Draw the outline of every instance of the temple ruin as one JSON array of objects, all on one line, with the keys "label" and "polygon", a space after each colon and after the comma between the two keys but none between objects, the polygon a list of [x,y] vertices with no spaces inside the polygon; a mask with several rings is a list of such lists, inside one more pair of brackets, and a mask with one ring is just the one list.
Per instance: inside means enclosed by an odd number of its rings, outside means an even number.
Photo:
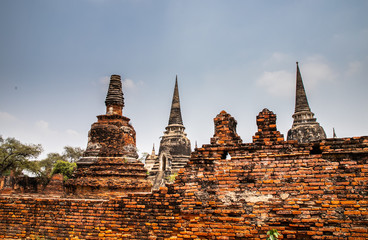
[{"label": "temple ruin", "polygon": [[83,157],[77,163],[77,169],[72,178],[67,181],[65,185],[68,193],[76,196],[98,198],[117,196],[133,192],[151,192],[151,184],[147,178],[146,170],[143,163],[139,162],[136,146],[136,134],[133,126],[128,122],[131,120],[123,115],[124,99],[122,89],[121,76],[112,74],[105,102],[106,108],[106,114],[97,116],[98,121],[92,125],[88,135],[88,142],[86,150]]},{"label": "temple ruin", "polygon": [[[91,126],[86,153],[78,163],[78,169],[73,178],[65,183],[67,194],[54,195],[40,194],[21,195],[1,192],[0,201],[0,239],[125,239],[129,240],[156,239],[200,239],[237,240],[244,239],[259,240],[267,238],[266,232],[276,228],[281,235],[280,239],[367,240],[368,235],[368,136],[345,138],[306,138],[287,140],[277,129],[276,114],[265,107],[254,120],[258,128],[251,143],[244,143],[236,129],[237,121],[224,110],[214,117],[214,133],[207,144],[196,147],[185,165],[178,171],[174,182],[152,190],[142,163],[138,162],[135,145],[135,132],[129,121],[122,113],[124,105],[120,76],[112,75],[106,101],[106,114],[98,116],[98,121]],[[176,82],[169,124],[164,135],[169,139],[184,135],[184,128],[181,117],[178,90]],[[294,118],[296,123],[314,123],[307,101],[301,78],[297,77],[297,100]],[[162,172],[170,170],[170,163],[161,161],[157,170]],[[176,156],[162,145],[158,156]]]},{"label": "temple ruin", "polygon": [[179,93],[178,82],[177,75],[176,77],[174,91],[168,125],[164,134],[161,138],[159,152],[157,156],[155,156],[154,148],[151,155],[146,158],[146,166],[149,165],[149,179],[151,179],[153,183],[153,189],[157,190],[161,186],[162,186],[169,181],[170,176],[177,173],[180,169],[184,167],[188,161],[191,153],[191,145],[190,141],[187,137],[187,135],[184,131],[185,129],[182,118],[181,111]]},{"label": "temple ruin", "polygon": [[324,130],[316,120],[309,106],[300,71],[299,66],[297,61],[296,86],[295,111],[292,117],[294,119],[292,127],[288,132],[287,140],[295,140],[301,143],[306,143],[318,140],[325,139],[326,135]]}]

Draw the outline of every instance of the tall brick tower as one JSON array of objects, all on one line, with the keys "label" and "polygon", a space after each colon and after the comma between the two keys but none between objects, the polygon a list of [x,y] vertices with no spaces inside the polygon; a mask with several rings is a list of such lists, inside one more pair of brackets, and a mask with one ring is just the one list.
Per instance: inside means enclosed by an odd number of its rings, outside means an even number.
[{"label": "tall brick tower", "polygon": [[106,107],[106,114],[97,116],[98,121],[92,124],[91,128],[88,135],[88,142],[86,150],[83,156],[77,163],[77,169],[74,175],[66,184],[67,192],[71,194],[92,197],[109,197],[134,192],[146,192],[151,190],[151,184],[147,178],[146,170],[141,162],[137,160],[138,156],[136,148],[136,132],[130,123],[130,119],[122,115],[122,111],[124,106],[124,99],[122,89],[121,77],[118,75],[112,75],[110,81],[109,87],[105,103]]},{"label": "tall brick tower", "polygon": [[300,143],[306,143],[318,140],[325,139],[326,135],[324,130],[316,120],[314,117],[314,113],[312,113],[310,108],[308,102],[299,68],[297,61],[296,87],[295,110],[293,115],[294,121],[292,127],[288,132],[287,140],[296,140]]},{"label": "tall brick tower", "polygon": [[163,185],[166,181],[169,176],[177,172],[186,165],[189,159],[191,152],[191,144],[184,131],[185,129],[182,119],[180,104],[177,75],[176,78],[173,96],[170,114],[168,125],[165,132],[161,139],[158,157],[155,162],[150,172],[150,178],[153,182],[153,188],[156,189]]}]

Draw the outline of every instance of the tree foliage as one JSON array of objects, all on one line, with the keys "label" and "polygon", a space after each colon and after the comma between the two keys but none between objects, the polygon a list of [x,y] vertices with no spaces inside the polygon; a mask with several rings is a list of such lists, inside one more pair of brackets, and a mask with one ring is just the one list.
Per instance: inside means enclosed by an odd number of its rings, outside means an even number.
[{"label": "tree foliage", "polygon": [[65,180],[71,177],[73,173],[77,166],[76,163],[71,163],[67,161],[59,160],[58,160],[54,166],[52,173],[52,175],[54,174],[58,174],[58,173],[63,175]]},{"label": "tree foliage", "polygon": [[46,185],[49,181],[53,175],[59,173],[63,175],[65,179],[70,178],[73,172],[76,168],[75,162],[82,156],[83,152],[82,148],[76,147],[66,146],[62,155],[58,153],[49,153],[46,158],[42,160],[37,162],[36,171],[33,172],[40,178],[42,183]]},{"label": "tree foliage", "polygon": [[78,161],[82,156],[84,152],[82,148],[78,147],[65,146],[64,149],[63,157],[65,161],[74,162]]},{"label": "tree foliage", "polygon": [[29,171],[35,174],[40,180],[40,181],[44,186],[47,185],[50,180],[52,176],[52,171],[56,162],[64,159],[63,156],[57,153],[49,153],[45,159],[38,161],[32,161],[33,167],[32,169],[26,169]]},{"label": "tree foliage", "polygon": [[76,168],[76,162],[83,154],[83,150],[79,147],[65,146],[63,154],[55,153],[51,153],[47,154],[47,157],[41,160],[36,160],[42,151],[41,145],[31,144],[24,144],[14,138],[3,139],[0,135],[0,176],[7,175],[12,171],[13,171],[15,175],[20,175],[25,170],[30,173],[33,173],[40,181],[45,186],[49,182],[53,174],[59,173],[63,174],[65,178],[70,178],[73,172]]},{"label": "tree foliage", "polygon": [[54,162],[53,163],[53,168],[51,174],[51,176],[55,174],[61,174],[63,175],[65,180],[70,178],[75,170],[77,166],[76,163],[82,156],[84,152],[80,147],[76,147],[66,146],[65,145],[63,154],[61,155],[58,154],[53,156],[55,157],[52,159],[56,161]]},{"label": "tree foliage", "polygon": [[42,150],[41,145],[31,144],[24,144],[14,138],[10,138],[4,139],[0,135],[0,176],[9,174],[12,169],[16,175],[21,173],[25,169],[35,169],[35,164],[30,160],[38,157]]}]

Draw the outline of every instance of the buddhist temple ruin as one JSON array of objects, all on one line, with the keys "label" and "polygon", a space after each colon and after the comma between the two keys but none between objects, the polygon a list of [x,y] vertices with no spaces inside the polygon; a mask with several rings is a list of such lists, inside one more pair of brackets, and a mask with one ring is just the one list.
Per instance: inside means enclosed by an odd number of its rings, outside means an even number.
[{"label": "buddhist temple ruin", "polygon": [[112,74],[105,103],[106,107],[106,114],[97,116],[98,121],[92,124],[91,128],[88,134],[88,142],[86,150],[83,157],[77,163],[77,169],[72,179],[68,180],[66,186],[68,193],[79,196],[98,197],[107,197],[116,196],[133,192],[149,192],[151,189],[151,184],[147,178],[146,170],[143,163],[139,162],[136,146],[136,133],[132,125],[128,122],[131,120],[123,115],[124,99],[122,89],[121,76]]},{"label": "buddhist temple ruin", "polygon": [[[137,159],[135,132],[127,117],[123,116],[124,101],[120,76],[112,75],[106,101],[106,114],[97,116],[98,121],[92,125],[88,135],[88,144],[85,154],[78,162],[78,168],[73,177],[65,183],[67,195],[33,194],[24,195],[0,192],[0,239],[112,239],[143,240],[186,239],[239,240],[244,239],[259,240],[268,238],[267,232],[276,229],[281,235],[278,239],[303,240],[368,240],[368,136],[321,138],[323,132],[310,111],[299,70],[297,66],[297,98],[294,120],[295,125],[289,132],[300,139],[285,140],[283,135],[277,129],[275,113],[265,107],[254,120],[258,128],[251,141],[245,144],[237,131],[237,120],[224,110],[214,117],[214,134],[209,137],[209,143],[196,148],[190,154],[190,143],[185,134],[180,108],[178,85],[176,80],[169,122],[161,142],[158,156],[153,146],[151,157],[146,158],[147,168],[153,173],[150,177],[162,176],[155,184],[158,189],[151,189],[151,183],[147,178],[147,171]],[[176,172],[176,179],[169,184],[164,177]],[[317,138],[307,135],[317,133]]]},{"label": "buddhist temple ruin", "polygon": [[176,173],[185,166],[190,156],[191,150],[191,144],[184,131],[185,129],[183,122],[181,113],[178,83],[177,76],[176,78],[171,108],[168,125],[164,134],[161,138],[158,156],[156,158],[154,152],[149,156],[147,160],[151,163],[153,157],[155,160],[150,170],[150,174],[149,178],[153,181],[153,189],[157,189],[165,183],[171,175]]},{"label": "buddhist temple ruin", "polygon": [[287,139],[290,140],[295,140],[301,143],[306,143],[318,140],[325,139],[326,135],[324,130],[316,120],[316,118],[314,118],[314,114],[311,110],[309,106],[301,75],[298,63],[297,61],[296,86],[295,109],[293,116],[294,121],[292,127],[288,132]]}]

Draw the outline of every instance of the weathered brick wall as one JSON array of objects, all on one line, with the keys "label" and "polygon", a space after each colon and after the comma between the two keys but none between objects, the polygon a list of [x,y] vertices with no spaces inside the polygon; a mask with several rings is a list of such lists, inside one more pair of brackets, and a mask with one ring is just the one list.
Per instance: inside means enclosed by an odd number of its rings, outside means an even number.
[{"label": "weathered brick wall", "polygon": [[64,180],[64,176],[61,174],[54,174],[42,192],[45,194],[52,195],[50,194],[59,195],[63,195],[64,191],[63,184]]},{"label": "weathered brick wall", "polygon": [[228,119],[232,117],[225,112],[215,118],[224,124],[215,133],[213,143],[196,149],[186,167],[180,171],[175,183],[152,193],[140,194],[136,193],[109,200],[58,199],[32,198],[5,196],[0,197],[0,237],[10,239],[27,237],[53,239],[77,238],[84,239],[170,239],[266,239],[266,232],[270,229],[278,229],[284,239],[368,239],[368,137],[361,137],[342,139],[329,139],[309,144],[298,144],[294,141],[282,141],[283,136],[276,130],[274,114],[268,110],[262,112],[257,120],[259,128],[253,143],[240,144],[241,140],[235,132],[234,121]]},{"label": "weathered brick wall", "polygon": [[0,177],[0,194],[25,194],[32,193],[43,194],[50,195],[48,194],[59,195],[64,195],[63,180],[63,175],[59,174],[54,174],[49,181],[46,186],[41,182],[39,178],[35,177],[21,176],[17,177],[11,176],[6,176]]},{"label": "weathered brick wall", "polygon": [[3,193],[32,193],[41,192],[43,188],[42,184],[41,183],[38,178],[34,177],[30,177],[22,175],[17,177],[11,175],[9,176],[4,176],[0,177],[0,194]]},{"label": "weathered brick wall", "polygon": [[[228,236],[232,239],[243,237],[251,238],[264,235],[270,228],[276,228],[282,233],[284,238],[293,239],[340,239],[368,239],[368,206],[367,187],[368,179],[367,148],[368,138],[352,140],[358,145],[364,141],[365,153],[352,151],[348,153],[326,153],[310,155],[311,145],[295,149],[290,153],[281,154],[275,151],[280,145],[275,145],[273,149],[258,149],[253,145],[245,145],[241,148],[223,147],[202,148],[195,153],[191,163],[197,161],[196,165],[188,165],[183,174],[176,184],[182,184],[187,196],[191,194],[196,197],[184,197],[182,204],[182,212],[191,215],[197,208],[199,213],[194,225],[192,220],[185,223],[184,228],[197,235],[196,230],[202,228],[200,235],[213,235],[220,232],[222,236]],[[224,156],[226,152],[232,156],[230,161],[218,157]],[[296,147],[291,144],[285,144],[283,149],[290,149]],[[351,142],[351,138],[344,141]]]},{"label": "weathered brick wall", "polygon": [[178,209],[177,194],[173,194],[167,195],[167,188],[153,194],[139,194],[111,200],[85,199],[71,199],[18,197],[10,196],[2,196],[0,199],[0,239],[23,239],[27,237],[34,239],[78,239],[109,239],[113,238],[134,239],[148,239],[152,236],[170,237],[173,233],[173,227],[177,223]]},{"label": "weathered brick wall", "polygon": [[[14,198],[2,198],[0,211],[1,213],[0,238],[19,238],[23,239],[27,237],[34,239],[49,239],[53,238],[63,239],[75,237],[86,238],[91,235],[96,238],[100,234],[109,234],[106,236],[117,236],[116,231],[122,232],[119,229],[119,217],[117,214],[115,205],[104,200],[86,200],[54,199],[50,199]],[[113,226],[112,222],[118,224]]]}]

